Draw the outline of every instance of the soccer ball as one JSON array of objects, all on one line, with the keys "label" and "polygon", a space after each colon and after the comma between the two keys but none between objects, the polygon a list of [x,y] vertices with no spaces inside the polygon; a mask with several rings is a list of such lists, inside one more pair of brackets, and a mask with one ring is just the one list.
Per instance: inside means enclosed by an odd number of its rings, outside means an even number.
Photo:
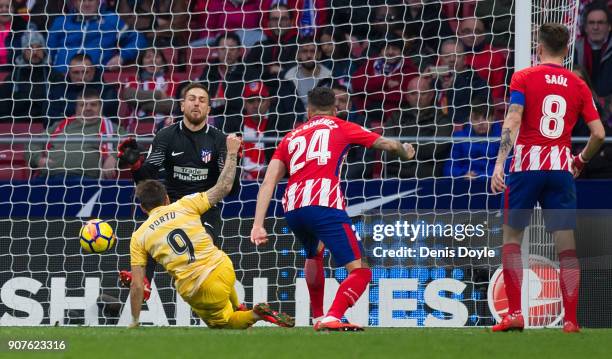
[{"label": "soccer ball", "polygon": [[86,253],[102,253],[112,248],[116,241],[113,228],[106,222],[99,219],[93,219],[86,222],[81,229],[79,237],[81,246]]}]

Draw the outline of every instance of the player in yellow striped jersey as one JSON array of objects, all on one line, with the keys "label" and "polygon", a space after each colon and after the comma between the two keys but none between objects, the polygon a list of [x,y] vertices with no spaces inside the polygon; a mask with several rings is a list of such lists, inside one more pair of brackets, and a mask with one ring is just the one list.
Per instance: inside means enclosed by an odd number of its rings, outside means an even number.
[{"label": "player in yellow striped jersey", "polygon": [[227,138],[227,156],[224,167],[215,186],[205,192],[188,195],[171,204],[165,188],[160,182],[153,180],[146,180],[139,183],[136,189],[136,196],[140,202],[141,207],[150,217],[133,233],[130,244],[132,279],[130,289],[132,317],[131,327],[138,327],[143,298],[144,287],[143,282],[148,254],[165,268],[173,278],[177,291],[210,328],[227,328],[240,329],[247,328],[260,319],[285,327],[293,327],[294,319],[285,314],[275,312],[265,303],[258,304],[251,310],[236,310],[240,307],[234,287],[235,275],[233,264],[227,255],[216,247],[201,223],[200,216],[230,192],[236,172],[238,152],[242,142],[240,138],[230,134]]}]

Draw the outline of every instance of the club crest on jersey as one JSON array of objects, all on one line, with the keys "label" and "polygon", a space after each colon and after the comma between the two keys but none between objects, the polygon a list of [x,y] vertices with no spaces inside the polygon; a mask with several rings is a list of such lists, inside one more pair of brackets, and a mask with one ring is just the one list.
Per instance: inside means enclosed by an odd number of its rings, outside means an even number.
[{"label": "club crest on jersey", "polygon": [[204,163],[208,163],[212,158],[212,151],[210,150],[202,149],[201,154],[201,158]]}]

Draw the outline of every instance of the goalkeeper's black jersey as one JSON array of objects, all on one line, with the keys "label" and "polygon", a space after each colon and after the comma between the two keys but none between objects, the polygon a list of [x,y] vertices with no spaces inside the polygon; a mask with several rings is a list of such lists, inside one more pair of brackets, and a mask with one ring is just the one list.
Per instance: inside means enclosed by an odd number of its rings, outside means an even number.
[{"label": "goalkeeper's black jersey", "polygon": [[[215,185],[223,167],[226,155],[226,136],[219,130],[209,125],[198,131],[192,133],[181,121],[159,131],[156,135],[147,157],[140,169],[133,175],[136,182],[145,179],[157,179],[161,170],[165,170],[165,183],[171,201],[175,201],[188,194],[206,191]],[[238,173],[232,191],[238,190]]]}]

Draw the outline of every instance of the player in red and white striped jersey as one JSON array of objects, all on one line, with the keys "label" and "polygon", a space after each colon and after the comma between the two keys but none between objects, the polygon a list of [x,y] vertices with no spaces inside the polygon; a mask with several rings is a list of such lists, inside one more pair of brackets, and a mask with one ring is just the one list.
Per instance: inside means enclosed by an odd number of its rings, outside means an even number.
[{"label": "player in red and white striped jersey", "polygon": [[[491,184],[493,192],[504,191],[503,200],[504,217],[502,258],[504,282],[509,304],[508,312],[501,322],[493,327],[493,331],[523,330],[524,320],[521,311],[521,289],[523,272],[520,246],[524,229],[528,224],[534,207],[538,201],[543,209],[546,230],[553,233],[560,262],[560,281],[565,313],[564,332],[579,332],[576,315],[580,271],[575,249],[574,232],[575,227],[576,195],[574,177],[578,176],[585,163],[594,156],[603,142],[605,133],[588,86],[573,73],[561,66],[568,51],[569,32],[563,25],[550,23],[541,26],[539,32],[538,55],[542,64],[516,72],[513,76],[510,87],[511,92],[510,105],[503,127],[500,148]],[[572,130],[579,117],[583,118],[592,133],[587,145],[579,155],[573,157],[570,151]],[[504,180],[504,165],[514,143],[514,152],[508,177]]]},{"label": "player in red and white striped jersey", "polygon": [[[289,178],[283,200],[283,205],[287,222],[295,235],[304,244],[307,259],[304,270],[311,301],[311,308],[316,330],[363,330],[359,326],[342,323],[341,319],[347,309],[357,302],[371,279],[371,271],[362,260],[363,247],[345,210],[345,201],[340,186],[339,175],[342,163],[351,144],[387,151],[405,160],[414,159],[414,148],[410,145],[385,138],[353,123],[336,118],[335,95],[331,89],[319,87],[309,92],[308,99],[308,122],[298,127],[284,137],[271,160],[258,195],[254,225],[251,234],[251,241],[257,245],[267,243],[267,234],[263,226],[266,213],[277,183],[288,173]],[[327,316],[323,317],[323,290],[325,282],[322,257],[324,246],[328,248],[337,266],[346,266],[349,276],[342,282]]]},{"label": "player in red and white striped jersey", "polygon": [[[288,212],[306,206],[320,206],[336,208],[341,210],[345,209],[345,202],[340,186],[339,171],[343,160],[350,146],[356,144],[369,148],[381,136],[358,125],[330,116],[313,116],[308,123],[297,128],[282,140],[272,158],[283,161],[289,169],[289,178],[286,191],[282,200],[284,212]],[[297,160],[306,152],[306,161],[301,162]]]}]

